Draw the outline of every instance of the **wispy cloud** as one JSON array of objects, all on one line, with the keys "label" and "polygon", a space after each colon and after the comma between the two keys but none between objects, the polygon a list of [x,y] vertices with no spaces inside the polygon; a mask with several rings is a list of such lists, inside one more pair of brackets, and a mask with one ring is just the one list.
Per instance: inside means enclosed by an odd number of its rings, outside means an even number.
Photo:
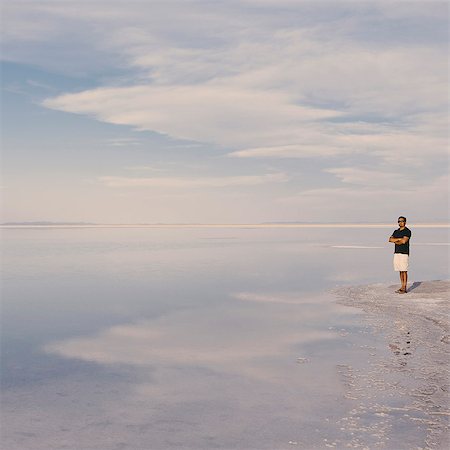
[{"label": "wispy cloud", "polygon": [[303,144],[266,147],[252,148],[229,153],[228,157],[247,158],[301,158],[324,157],[338,155],[352,152],[352,148],[344,147],[328,146],[322,143],[323,144],[311,145]]},{"label": "wispy cloud", "polygon": [[44,101],[44,105],[49,108],[70,112],[89,115],[106,122],[123,125],[129,125],[140,130],[153,130],[173,137],[233,147],[272,143],[287,143],[304,139],[305,134],[309,134],[308,127],[311,122],[340,115],[337,111],[324,108],[306,107],[292,103],[286,95],[280,92],[246,89],[221,83],[210,83],[202,85],[178,86],[159,86],[143,85],[124,88],[102,88],[75,94],[68,94]]},{"label": "wispy cloud", "polygon": [[[139,130],[152,130],[175,138],[215,144],[233,149],[232,157],[311,157],[362,151],[389,159],[386,147],[402,146],[407,138],[410,158],[422,159],[424,146],[442,149],[444,141],[436,142],[436,135],[426,125],[425,116],[432,113],[443,128],[446,115],[447,99],[441,94],[447,90],[447,72],[444,53],[440,49],[415,46],[370,47],[366,43],[339,36],[337,42],[329,39],[317,30],[275,30],[269,40],[251,41],[250,36],[237,45],[218,49],[206,48],[154,47],[153,36],[137,33],[134,39],[140,41],[122,50],[133,54],[130,64],[149,70],[148,81],[132,86],[106,87],[49,98],[43,104],[48,108],[88,115],[104,122],[131,126]],[[366,131],[363,136],[359,130],[364,123]],[[390,123],[389,127],[379,127],[383,123]]]},{"label": "wispy cloud", "polygon": [[408,186],[411,187],[411,180],[407,178],[401,173],[393,172],[384,170],[384,171],[366,169],[354,167],[343,167],[339,168],[333,168],[325,169],[325,171],[336,175],[343,183],[361,186],[365,188],[375,186],[388,186],[391,188],[395,188]]},{"label": "wispy cloud", "polygon": [[[193,2],[183,4],[151,5],[139,3],[138,11],[115,3],[106,12],[100,3],[82,11],[67,5],[50,4],[34,8],[34,13],[45,19],[40,22],[51,25],[35,28],[27,20],[20,22],[32,35],[45,39],[63,30],[55,19],[74,27],[80,23],[88,24],[87,32],[92,34],[95,27],[97,51],[119,55],[130,67],[139,69],[139,73],[125,84],[58,96],[45,100],[44,105],[50,108],[87,115],[109,123],[128,125],[139,130],[152,130],[172,137],[215,144],[230,148],[234,157],[277,158],[318,157],[356,152],[372,153],[385,160],[393,157],[389,149],[401,147],[408,137],[408,154],[402,153],[414,163],[421,163],[424,148],[446,150],[445,141],[436,142],[436,124],[433,130],[426,126],[425,114],[433,114],[443,133],[446,128],[447,82],[446,46],[436,41],[437,45],[425,45],[419,40],[402,41],[402,33],[396,32],[389,45],[376,32],[378,23],[393,34],[398,20],[420,17],[431,25],[443,13],[439,5],[415,5],[339,4],[334,14],[321,4],[303,14],[304,5],[293,2],[283,2],[284,12],[280,12],[280,2],[245,2],[240,4],[241,17],[226,34],[216,31],[234,15],[239,4],[232,2],[216,11],[208,2]],[[173,25],[196,45],[182,44],[171,31]],[[368,119],[375,127],[361,136],[357,128]],[[168,29],[154,19],[168,13],[172,19]],[[11,8],[12,19],[32,16],[19,8]],[[379,130],[375,122],[391,122],[391,129]],[[297,26],[293,27],[289,17],[298,14]],[[211,32],[210,40],[199,40]],[[152,27],[143,26],[149,19]],[[267,34],[260,34],[262,25]]]},{"label": "wispy cloud", "polygon": [[132,138],[122,137],[124,138],[115,138],[109,139],[105,141],[108,145],[121,147],[138,146],[142,145],[142,143],[140,140]]},{"label": "wispy cloud", "polygon": [[171,188],[195,188],[208,187],[212,188],[219,187],[246,186],[255,186],[268,183],[282,183],[288,181],[289,177],[283,173],[275,173],[257,176],[253,175],[249,176],[208,177],[193,178],[187,177],[163,177],[143,178],[121,177],[107,176],[99,177],[99,182],[108,187],[148,187]]},{"label": "wispy cloud", "polygon": [[[446,173],[448,160],[448,5],[443,2],[358,2],[236,1],[222,2],[189,0],[172,2],[117,2],[96,2],[82,9],[77,2],[9,2],[5,10],[4,59],[43,68],[49,73],[63,73],[71,77],[82,74],[88,88],[58,88],[59,93],[44,100],[41,105],[52,110],[83,115],[108,124],[121,126],[107,144],[131,150],[141,140],[125,137],[140,135],[132,130],[157,132],[158,142],[153,149],[141,146],[128,162],[115,160],[117,173],[125,167],[154,167],[167,151],[172,161],[206,164],[200,178],[194,177],[196,171],[180,164],[170,177],[103,176],[95,183],[103,195],[126,195],[125,188],[151,187],[170,197],[178,187],[195,196],[202,192],[204,208],[211,212],[221,188],[236,186],[259,186],[251,200],[243,195],[226,210],[230,217],[253,211],[251,220],[259,220],[261,205],[271,202],[270,214],[291,218],[300,211],[310,220],[326,220],[330,214],[344,215],[340,202],[357,218],[362,206],[385,219],[396,208],[381,201],[394,193],[412,207],[421,205],[425,217],[438,208],[445,196],[434,184]],[[193,197],[165,206],[157,205],[162,215],[173,218],[173,210],[189,214],[200,201]],[[147,189],[135,190],[136,210],[141,211],[138,195],[150,195]],[[269,162],[275,174],[253,175],[269,171]],[[103,185],[117,190],[102,190]]]},{"label": "wispy cloud", "polygon": [[280,198],[278,202],[296,210],[308,212],[308,216],[320,221],[326,221],[331,218],[342,221],[357,221],[378,222],[386,217],[395,217],[399,215],[399,210],[413,221],[420,217],[420,221],[430,221],[449,220],[448,212],[449,196],[448,188],[450,179],[445,175],[432,180],[428,183],[412,184],[394,187],[381,181],[377,186],[369,182],[366,186],[362,183],[355,186],[350,186],[331,188],[307,189],[289,197]]},{"label": "wispy cloud", "polygon": [[164,172],[169,169],[164,169],[159,167],[144,165],[140,165],[142,166],[132,166],[124,167],[125,170],[136,171],[141,171],[160,172]]}]

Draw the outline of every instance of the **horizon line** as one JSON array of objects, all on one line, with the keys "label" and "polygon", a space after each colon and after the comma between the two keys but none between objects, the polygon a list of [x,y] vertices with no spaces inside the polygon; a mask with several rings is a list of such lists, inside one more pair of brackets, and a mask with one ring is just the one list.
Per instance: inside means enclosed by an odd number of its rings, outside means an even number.
[{"label": "horizon line", "polygon": [[[227,228],[297,228],[320,227],[352,228],[357,227],[392,227],[398,225],[388,222],[271,222],[249,223],[150,223],[98,223],[76,222],[52,222],[37,221],[33,222],[8,222],[0,224],[0,228],[4,229],[13,228]],[[407,224],[412,227],[419,227],[450,228],[450,222],[419,222],[417,223]]]}]

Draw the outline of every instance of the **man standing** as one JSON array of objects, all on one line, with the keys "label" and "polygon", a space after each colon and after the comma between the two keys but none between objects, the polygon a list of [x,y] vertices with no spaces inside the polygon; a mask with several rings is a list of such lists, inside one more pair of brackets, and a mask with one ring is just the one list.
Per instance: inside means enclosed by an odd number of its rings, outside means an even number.
[{"label": "man standing", "polygon": [[401,215],[398,219],[399,228],[393,232],[392,236],[391,236],[388,241],[395,244],[394,261],[393,259],[394,270],[399,272],[401,284],[401,288],[396,291],[398,293],[403,294],[407,292],[407,273],[409,262],[409,241],[411,237],[411,231],[406,226],[406,218]]}]

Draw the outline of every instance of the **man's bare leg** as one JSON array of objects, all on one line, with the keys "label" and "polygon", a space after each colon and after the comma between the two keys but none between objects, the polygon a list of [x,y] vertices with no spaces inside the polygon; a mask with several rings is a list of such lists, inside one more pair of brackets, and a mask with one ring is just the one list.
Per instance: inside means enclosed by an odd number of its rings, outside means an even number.
[{"label": "man's bare leg", "polygon": [[407,271],[400,271],[400,276],[401,286],[401,291],[406,292],[407,290]]}]

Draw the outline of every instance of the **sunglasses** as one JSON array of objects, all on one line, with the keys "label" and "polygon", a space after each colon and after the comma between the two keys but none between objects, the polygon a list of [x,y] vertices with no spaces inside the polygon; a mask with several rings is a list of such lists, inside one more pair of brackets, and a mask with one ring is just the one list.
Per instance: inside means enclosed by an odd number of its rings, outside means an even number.
[{"label": "sunglasses", "polygon": [[402,223],[406,221],[403,220],[398,220],[398,223]]}]

